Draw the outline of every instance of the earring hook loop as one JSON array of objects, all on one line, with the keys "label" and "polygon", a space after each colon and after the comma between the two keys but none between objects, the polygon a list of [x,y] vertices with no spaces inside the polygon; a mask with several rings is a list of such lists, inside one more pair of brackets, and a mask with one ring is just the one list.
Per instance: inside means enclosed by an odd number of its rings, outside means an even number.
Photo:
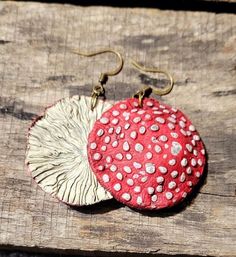
[{"label": "earring hook loop", "polygon": [[137,69],[145,72],[149,72],[163,74],[167,77],[169,81],[167,85],[163,88],[158,88],[151,86],[146,86],[142,89],[137,92],[134,96],[135,97],[136,95],[139,99],[139,106],[142,107],[142,102],[146,92],[150,90],[155,94],[161,96],[170,93],[173,88],[174,84],[174,80],[172,76],[166,71],[155,68],[151,68],[143,66],[135,61],[133,60],[131,60],[131,64]]},{"label": "earring hook loop", "polygon": [[98,97],[105,94],[105,90],[104,85],[105,85],[107,81],[109,76],[114,76],[116,75],[122,70],[124,62],[122,56],[118,51],[108,48],[88,53],[83,52],[78,50],[73,50],[72,52],[79,55],[87,57],[92,57],[100,54],[107,53],[111,53],[115,54],[118,58],[119,62],[118,66],[113,70],[105,72],[103,72],[100,74],[98,82],[99,82],[99,85],[95,85],[93,88],[91,96],[92,97],[91,104],[91,110],[93,111],[97,103]]}]

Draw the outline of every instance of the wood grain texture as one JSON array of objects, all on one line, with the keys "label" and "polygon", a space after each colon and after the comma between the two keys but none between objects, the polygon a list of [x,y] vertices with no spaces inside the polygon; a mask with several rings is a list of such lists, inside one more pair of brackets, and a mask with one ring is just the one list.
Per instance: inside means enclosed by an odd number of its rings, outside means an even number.
[{"label": "wood grain texture", "polygon": [[[0,151],[0,243],[2,248],[12,246],[27,249],[46,251],[58,250],[74,253],[93,254],[97,253],[113,255],[117,252],[124,256],[128,253],[164,255],[219,256],[235,256],[236,222],[235,215],[236,119],[234,113],[236,106],[236,88],[235,84],[236,72],[236,16],[229,14],[218,14],[198,12],[163,11],[143,8],[125,9],[102,7],[79,7],[51,4],[0,2],[0,88],[1,92],[0,105],[1,146]],[[60,98],[76,94],[90,95],[92,85],[97,81],[100,71],[115,67],[114,56],[108,54],[89,59],[72,54],[71,49],[78,48],[84,50],[103,48],[109,46],[115,48],[125,54],[126,60],[123,72],[109,80],[106,86],[108,99],[117,100],[129,97],[143,84],[166,83],[164,78],[157,79],[138,72],[129,65],[129,57],[148,65],[153,65],[172,72],[177,84],[171,94],[161,98],[165,103],[178,107],[194,122],[208,150],[208,174],[198,195],[188,205],[164,212],[148,213],[136,212],[113,201],[88,208],[72,209],[52,198],[40,190],[26,174],[24,164],[27,130],[33,117],[42,112],[44,107],[53,103]]]}]

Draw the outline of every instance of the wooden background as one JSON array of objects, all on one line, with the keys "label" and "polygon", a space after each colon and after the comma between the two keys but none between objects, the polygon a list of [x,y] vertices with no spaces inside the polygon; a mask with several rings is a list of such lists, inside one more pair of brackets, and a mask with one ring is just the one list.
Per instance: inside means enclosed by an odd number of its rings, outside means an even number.
[{"label": "wooden background", "polygon": [[[91,255],[128,256],[169,256],[182,254],[186,256],[236,256],[236,205],[235,201],[236,143],[236,18],[235,14],[162,10],[147,8],[83,7],[68,5],[13,2],[0,2],[0,143],[0,248],[23,249],[29,251],[54,252]],[[123,71],[118,76],[111,78],[106,86],[108,100],[119,100],[130,96],[143,84],[163,84],[164,78],[151,78],[149,74],[141,74],[132,68],[128,61],[130,57],[147,65],[160,67],[171,72],[177,82],[172,93],[161,100],[182,110],[192,119],[204,141],[208,152],[208,174],[198,195],[188,200],[188,204],[165,212],[136,212],[112,200],[93,207],[72,209],[41,191],[26,174],[24,163],[27,130],[33,117],[42,112],[44,107],[63,97],[78,94],[90,95],[92,85],[97,81],[100,71],[115,67],[114,56],[108,54],[90,59],[72,54],[72,49],[91,50],[100,49],[106,47],[111,47],[123,52],[126,61]]]}]

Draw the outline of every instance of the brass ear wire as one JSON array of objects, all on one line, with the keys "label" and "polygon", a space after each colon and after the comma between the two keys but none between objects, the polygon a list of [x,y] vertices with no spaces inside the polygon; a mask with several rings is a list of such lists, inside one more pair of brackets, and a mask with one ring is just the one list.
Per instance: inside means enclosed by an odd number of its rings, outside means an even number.
[{"label": "brass ear wire", "polygon": [[146,86],[138,91],[133,97],[138,97],[139,99],[139,106],[142,107],[143,98],[145,97],[146,92],[150,91],[150,90],[155,94],[161,96],[170,93],[173,88],[174,84],[174,80],[172,76],[167,72],[156,68],[148,68],[137,63],[136,61],[132,60],[131,59],[131,64],[137,69],[145,72],[160,73],[166,75],[166,76],[169,80],[169,83],[163,88],[156,88],[152,86]]},{"label": "brass ear wire", "polygon": [[94,86],[92,91],[91,98],[91,110],[93,111],[97,103],[98,97],[103,95],[105,94],[105,90],[104,85],[105,85],[107,81],[109,76],[113,76],[116,75],[122,70],[124,61],[120,53],[117,51],[108,48],[106,49],[105,49],[89,53],[79,52],[81,51],[75,50],[74,49],[73,53],[83,56],[90,57],[105,53],[111,53],[115,54],[118,58],[119,60],[119,64],[117,68],[111,71],[106,72],[102,72],[100,75],[99,80],[98,79],[99,84]]}]

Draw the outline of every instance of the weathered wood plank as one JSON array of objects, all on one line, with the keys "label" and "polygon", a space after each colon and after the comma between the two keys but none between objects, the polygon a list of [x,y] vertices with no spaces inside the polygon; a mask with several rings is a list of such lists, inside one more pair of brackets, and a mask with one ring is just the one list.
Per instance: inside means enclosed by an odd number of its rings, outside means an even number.
[{"label": "weathered wood plank", "polygon": [[[236,92],[235,80],[236,74],[235,52],[236,48],[236,16],[228,14],[210,14],[202,12],[179,12],[137,8],[133,9],[124,9],[104,7],[78,7],[52,4],[0,2],[0,87],[1,93],[0,104],[1,108],[0,121],[1,132],[0,167],[0,247],[12,246],[30,249],[63,250],[86,253],[92,252],[121,253],[160,254],[174,255],[182,254],[204,256],[235,256],[236,223],[235,214],[235,183],[236,119],[234,113],[236,106],[235,96]],[[108,81],[107,87],[107,98],[118,100],[131,96],[142,84],[156,81],[147,75],[141,75],[130,66],[128,61],[131,57],[148,65],[155,65],[172,72],[176,81],[176,85],[172,93],[161,99],[165,102],[180,108],[191,118],[202,136],[208,152],[209,160],[207,179],[196,198],[187,207],[163,212],[151,213],[142,213],[136,212],[113,201],[85,209],[72,209],[43,193],[26,174],[24,164],[27,129],[32,118],[46,106],[63,97],[75,94],[90,95],[92,84],[96,82],[100,71],[114,67],[113,56],[99,56],[93,59],[79,57],[71,53],[71,49],[78,48],[84,50],[104,48],[108,46],[113,47],[126,54],[126,62],[123,72]]]}]

